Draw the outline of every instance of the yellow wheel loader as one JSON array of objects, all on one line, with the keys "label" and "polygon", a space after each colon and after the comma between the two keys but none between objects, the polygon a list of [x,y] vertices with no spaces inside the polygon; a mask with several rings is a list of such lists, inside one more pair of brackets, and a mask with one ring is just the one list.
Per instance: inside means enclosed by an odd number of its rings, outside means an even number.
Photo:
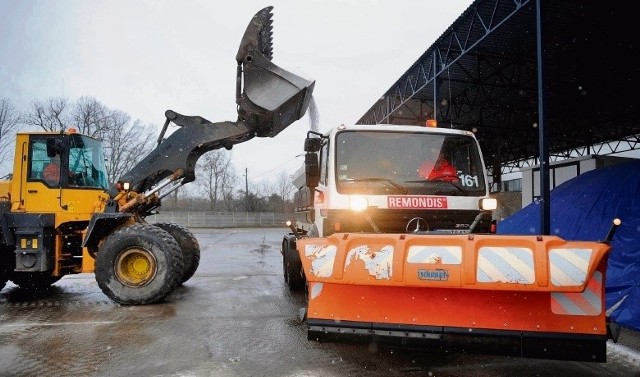
[{"label": "yellow wheel loader", "polygon": [[[156,303],[166,298],[175,287],[189,279],[196,271],[200,258],[198,241],[186,228],[170,223],[149,224],[145,220],[161,203],[161,199],[179,187],[194,180],[196,162],[206,152],[223,147],[230,150],[234,144],[247,141],[254,137],[273,137],[304,115],[311,99],[314,84],[280,68],[272,63],[272,6],[258,12],[251,20],[242,39],[236,58],[237,68],[236,100],[238,112],[238,120],[213,123],[199,116],[185,116],[171,110],[165,111],[166,119],[156,148],[111,187],[107,181],[102,145],[100,141],[68,129],[58,133],[34,132],[17,134],[13,173],[10,179],[0,181],[0,289],[10,280],[24,289],[45,289],[65,275],[92,272],[103,292],[114,301],[127,305]],[[165,139],[166,131],[171,122],[180,127]]]}]

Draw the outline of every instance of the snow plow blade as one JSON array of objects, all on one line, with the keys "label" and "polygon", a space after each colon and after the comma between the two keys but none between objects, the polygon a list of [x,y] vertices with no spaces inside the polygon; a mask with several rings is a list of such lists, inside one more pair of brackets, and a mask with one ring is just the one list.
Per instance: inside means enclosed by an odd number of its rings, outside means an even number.
[{"label": "snow plow blade", "polygon": [[587,242],[567,241],[555,236],[360,234],[339,233],[325,238],[303,238],[296,242],[308,285],[308,306],[306,312],[309,339],[362,338],[396,342],[406,346],[423,344],[441,349],[548,359],[606,362],[607,324],[605,314],[604,287],[606,267],[610,246],[603,242]]}]

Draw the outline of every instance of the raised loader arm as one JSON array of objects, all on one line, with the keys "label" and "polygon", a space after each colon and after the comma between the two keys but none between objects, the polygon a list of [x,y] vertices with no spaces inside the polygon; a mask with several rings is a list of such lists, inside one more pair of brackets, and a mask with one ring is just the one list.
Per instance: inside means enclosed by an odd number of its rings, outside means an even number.
[{"label": "raised loader arm", "polygon": [[[186,116],[171,110],[166,110],[166,120],[155,149],[145,157],[130,171],[122,176],[108,195],[101,191],[95,209],[83,233],[82,246],[95,262],[82,260],[83,272],[93,269],[99,286],[108,297],[121,304],[132,305],[156,303],[165,299],[175,287],[189,279],[197,269],[200,258],[200,249],[194,235],[187,229],[176,224],[166,223],[148,224],[143,218],[153,213],[163,197],[184,184],[194,180],[197,160],[206,152],[223,147],[229,149],[235,144],[246,141],[254,137],[272,137],[304,115],[311,99],[314,82],[305,80],[279,68],[270,62],[272,55],[272,7],[266,7],[253,17],[243,36],[237,56],[237,74],[236,97],[238,117],[236,121],[212,122],[199,116]],[[171,122],[180,127],[165,139],[164,135]],[[65,244],[63,248],[66,254],[69,247]]]},{"label": "raised loader arm", "polygon": [[[272,7],[266,7],[257,13],[250,22],[241,41],[236,60],[238,65],[237,72],[236,99],[238,115],[237,121],[211,122],[201,116],[186,116],[171,110],[165,111],[166,120],[158,142],[158,146],[131,170],[120,178],[109,194],[116,201],[119,212],[136,213],[143,216],[159,205],[159,200],[169,192],[163,192],[162,196],[158,195],[159,190],[168,186],[170,191],[194,180],[196,162],[206,152],[223,147],[230,150],[234,144],[243,142],[255,137],[273,137],[305,114],[311,98],[314,85],[314,81],[308,81],[280,68],[272,63]],[[170,122],[181,127],[165,139],[164,134]]]}]

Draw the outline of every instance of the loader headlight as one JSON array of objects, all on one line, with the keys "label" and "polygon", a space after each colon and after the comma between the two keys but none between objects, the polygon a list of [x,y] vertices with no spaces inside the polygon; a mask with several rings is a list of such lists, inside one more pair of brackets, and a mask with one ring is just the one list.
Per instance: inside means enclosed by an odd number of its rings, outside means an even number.
[{"label": "loader headlight", "polygon": [[128,182],[124,182],[123,184],[123,188],[126,192],[127,191],[130,189],[130,183]]},{"label": "loader headlight", "polygon": [[480,199],[480,208],[483,210],[493,210],[497,209],[497,200],[494,198],[483,198],[485,199]]},{"label": "loader headlight", "polygon": [[367,198],[361,197],[351,197],[350,200],[349,205],[351,210],[358,212],[363,211],[368,208],[368,202]]}]

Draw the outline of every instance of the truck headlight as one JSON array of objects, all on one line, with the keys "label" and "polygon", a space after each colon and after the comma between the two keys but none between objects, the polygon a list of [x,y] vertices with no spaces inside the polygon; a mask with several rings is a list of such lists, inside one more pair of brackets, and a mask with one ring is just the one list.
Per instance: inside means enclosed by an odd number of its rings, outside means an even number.
[{"label": "truck headlight", "polygon": [[480,208],[483,210],[493,210],[497,209],[497,200],[494,198],[482,198],[484,199],[480,199]]},{"label": "truck headlight", "polygon": [[358,212],[363,211],[368,208],[368,202],[367,198],[361,197],[351,197],[350,200],[349,205],[351,210]]}]

